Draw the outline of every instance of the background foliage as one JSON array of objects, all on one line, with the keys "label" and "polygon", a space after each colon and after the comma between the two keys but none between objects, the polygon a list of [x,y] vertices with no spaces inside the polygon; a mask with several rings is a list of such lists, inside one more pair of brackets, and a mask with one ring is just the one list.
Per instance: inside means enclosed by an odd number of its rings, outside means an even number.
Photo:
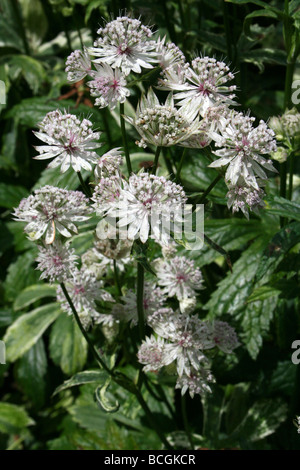
[{"label": "background foliage", "polygon": [[[116,398],[122,405],[116,413],[109,414],[98,408],[93,397],[94,387],[106,378],[96,369],[74,321],[60,310],[55,300],[55,288],[40,281],[34,263],[36,251],[24,236],[22,224],[12,221],[11,212],[34,188],[47,184],[74,189],[78,187],[77,175],[70,170],[62,176],[57,169],[45,171],[46,163],[34,161],[36,139],[32,132],[48,111],[67,108],[74,114],[89,115],[95,126],[102,130],[103,150],[112,142],[115,147],[122,145],[121,132],[115,115],[92,107],[89,95],[84,85],[69,85],[64,70],[66,57],[83,43],[91,45],[99,25],[112,14],[116,15],[125,2],[98,0],[0,0],[0,79],[6,84],[6,104],[0,105],[0,207],[0,338],[6,342],[7,365],[0,365],[0,449],[159,449],[161,444],[149,426],[135,397],[111,384],[108,395],[113,403]],[[279,177],[269,182],[267,208],[249,221],[238,215],[232,216],[226,206],[226,186],[219,183],[210,194],[206,210],[205,233],[231,255],[232,273],[222,255],[207,245],[200,253],[189,252],[205,275],[206,287],[199,308],[203,317],[227,319],[236,329],[242,344],[233,357],[215,357],[213,369],[217,382],[212,395],[203,399],[187,400],[187,411],[197,448],[300,449],[300,440],[292,421],[300,413],[300,369],[291,362],[291,342],[300,338],[299,311],[300,225],[299,180],[300,164],[298,158],[296,164],[293,201],[288,201],[279,195]],[[294,29],[295,48],[299,47],[300,12],[298,0],[289,1],[292,16],[289,20],[283,15],[284,1],[204,0],[151,1],[126,1],[127,8],[153,25],[181,48],[189,61],[195,52],[227,59],[236,75],[239,101],[243,110],[249,109],[257,119],[266,119],[284,112],[284,87],[288,58],[283,35],[283,21],[290,21]],[[174,404],[175,417],[165,404],[156,400],[147,391],[144,397],[164,432],[169,433],[177,447],[187,447],[180,410],[180,397],[162,383],[169,400]],[[207,167],[208,157],[197,150],[190,150],[181,174],[183,185],[190,193],[204,191],[216,175]],[[82,235],[73,237],[72,245],[80,255],[91,242],[92,222],[88,222]],[[143,162],[153,159],[153,154],[138,150],[132,138],[130,144],[134,171]],[[289,224],[280,230],[280,217],[289,218]],[[136,106],[137,98],[134,94],[127,111]],[[127,375],[134,375],[134,369],[124,363]],[[296,67],[293,79],[300,79],[300,69]],[[172,156],[175,161],[181,157],[174,152]]]}]

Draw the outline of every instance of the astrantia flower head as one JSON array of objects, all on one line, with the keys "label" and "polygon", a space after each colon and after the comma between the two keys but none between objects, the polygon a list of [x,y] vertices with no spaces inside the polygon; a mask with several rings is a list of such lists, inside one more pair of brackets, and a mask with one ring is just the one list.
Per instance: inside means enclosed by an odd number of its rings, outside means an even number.
[{"label": "astrantia flower head", "polygon": [[212,325],[212,338],[215,346],[219,348],[222,351],[229,354],[239,345],[238,339],[235,330],[226,322],[218,321],[214,321]]},{"label": "astrantia flower head", "polygon": [[103,155],[101,157],[98,161],[94,170],[94,174],[97,180],[99,180],[103,177],[108,177],[114,175],[120,175],[120,168],[123,163],[124,158],[123,157],[123,152],[119,147],[112,149]]},{"label": "astrantia flower head", "polygon": [[38,160],[54,159],[49,165],[50,168],[61,167],[61,172],[65,172],[70,166],[78,173],[82,168],[88,170],[92,169],[91,163],[95,164],[99,158],[97,153],[93,150],[103,145],[96,141],[100,139],[100,132],[93,132],[92,127],[92,123],[87,119],[80,120],[77,116],[64,112],[63,114],[59,109],[48,113],[40,124],[40,131],[33,134],[48,145],[34,147],[41,154],[34,158]]},{"label": "astrantia flower head", "polygon": [[[165,70],[164,77],[160,82],[160,86],[166,90],[175,90],[174,98],[180,101],[176,104],[181,107],[185,112],[189,112],[195,115],[199,114],[203,116],[207,109],[220,103],[235,104],[233,100],[236,87],[235,85],[228,86],[227,83],[231,81],[234,77],[225,63],[209,57],[198,57],[192,61],[191,67],[177,68],[171,67]],[[179,77],[176,72],[180,73]]]},{"label": "astrantia flower head", "polygon": [[[114,217],[119,217],[118,227],[127,227],[127,235],[130,240],[139,237],[144,244],[149,237],[150,230],[156,240],[162,240],[167,244],[170,239],[170,232],[171,222],[182,221],[182,206],[186,200],[185,194],[181,186],[167,180],[163,177],[159,177],[148,173],[131,174],[128,184],[124,182],[119,194],[119,198],[113,200],[112,196],[107,204],[108,211],[106,215]],[[161,224],[160,216],[164,222]],[[93,196],[94,201],[98,198]]]},{"label": "astrantia flower head", "polygon": [[132,71],[136,73],[141,73],[142,68],[152,68],[151,62],[155,61],[155,54],[153,51],[155,47],[155,42],[150,40],[152,33],[151,29],[143,25],[140,20],[122,16],[106,24],[105,28],[101,28],[97,31],[99,38],[94,42],[94,47],[89,49],[90,54],[100,58],[93,61],[96,63],[107,63],[113,68],[117,67],[121,69],[126,76]]},{"label": "astrantia flower head", "polygon": [[209,370],[203,367],[201,367],[196,370],[192,369],[189,375],[183,374],[182,376],[178,377],[175,388],[177,389],[181,389],[181,395],[183,395],[188,391],[191,397],[194,398],[194,395],[197,394],[201,395],[212,392],[211,388],[209,384],[216,382],[213,376]]},{"label": "astrantia flower head", "polygon": [[207,324],[195,316],[189,316],[178,312],[174,312],[169,308],[161,308],[152,315],[148,317],[148,323],[158,335],[168,341],[165,347],[164,354],[164,363],[167,365],[175,361],[177,365],[177,372],[180,377],[184,374],[190,375],[192,367],[197,370],[203,363],[208,362],[202,351],[204,349],[211,344],[209,328]]},{"label": "astrantia flower head", "polygon": [[78,258],[74,253],[74,249],[70,249],[65,243],[64,245],[59,241],[55,241],[52,245],[40,246],[38,247],[39,253],[36,260],[38,264],[37,269],[42,272],[40,279],[48,279],[50,283],[57,282],[63,282],[66,278],[71,276],[76,269],[77,269],[75,265]]},{"label": "astrantia flower head", "polygon": [[114,69],[106,63],[96,66],[97,71],[93,75],[93,79],[87,83],[91,90],[91,96],[96,97],[95,105],[103,108],[108,106],[112,109],[114,109],[118,103],[124,103],[126,99],[130,94],[129,88],[125,88],[127,84],[126,79],[118,68]]},{"label": "astrantia flower head", "polygon": [[68,75],[67,76],[68,81],[75,83],[81,80],[86,76],[91,73],[91,61],[90,57],[86,48],[85,47],[83,52],[80,50],[76,50],[69,55],[66,62],[66,68],[65,70]]},{"label": "astrantia flower head", "polygon": [[163,39],[158,38],[156,45],[156,50],[158,63],[163,70],[169,67],[172,67],[177,64],[185,64],[185,57],[183,53],[174,43],[170,42],[166,42],[166,37],[161,38]]},{"label": "astrantia flower head", "polygon": [[182,256],[175,256],[170,259],[159,259],[155,261],[154,268],[157,275],[157,283],[162,287],[164,292],[170,297],[176,296],[178,300],[181,300],[196,296],[196,290],[203,289],[203,278],[200,269],[195,266],[194,261]]},{"label": "astrantia flower head", "polygon": [[146,337],[139,348],[137,356],[140,363],[144,365],[143,370],[144,372],[151,371],[156,371],[163,367],[164,363],[164,339],[159,337],[155,338],[152,334],[151,337]]},{"label": "astrantia flower head", "polygon": [[183,113],[174,107],[174,102],[172,94],[169,94],[164,105],[160,105],[159,101],[151,88],[147,95],[142,97],[137,109],[135,119],[125,116],[125,119],[136,128],[142,139],[136,144],[141,147],[145,147],[149,144],[156,146],[160,146],[167,147],[175,145],[189,138],[192,134],[196,132],[198,127],[198,122],[193,120],[188,113]]},{"label": "astrantia flower head", "polygon": [[116,176],[103,177],[96,186],[91,200],[95,201],[93,205],[96,211],[97,215],[101,216],[113,206],[118,203],[120,199],[120,195],[122,187],[125,183],[121,179],[120,177],[115,175]]},{"label": "astrantia flower head", "polygon": [[[143,305],[145,322],[147,317],[153,313],[161,307],[166,299],[166,297],[163,293],[161,289],[150,283],[145,282],[144,288]],[[135,292],[129,289],[125,296],[122,297],[122,301],[124,302],[124,316],[123,321],[131,321],[131,326],[136,325],[138,321],[137,304],[137,296]]]},{"label": "astrantia flower head", "polygon": [[216,146],[221,149],[213,152],[219,159],[209,165],[214,168],[227,166],[225,177],[226,182],[236,185],[240,177],[245,181],[246,185],[259,189],[256,176],[264,180],[268,178],[263,168],[274,172],[278,171],[272,165],[271,160],[267,160],[260,155],[263,154],[269,154],[276,150],[276,143],[274,139],[274,132],[261,120],[256,128],[253,125],[254,118],[232,110],[224,126],[220,133],[212,133]]},{"label": "astrantia flower head", "polygon": [[45,235],[46,244],[51,244],[55,239],[57,230],[63,237],[71,237],[71,232],[77,233],[77,228],[75,223],[87,220],[89,218],[90,210],[88,206],[88,200],[80,191],[71,191],[51,186],[46,186],[40,189],[35,190],[34,194],[21,201],[18,208],[14,211],[15,220],[23,221],[27,223],[25,230],[31,240],[36,240]]},{"label": "astrantia flower head", "polygon": [[[94,319],[96,319],[99,314],[95,301],[96,300],[101,300],[110,302],[114,302],[114,301],[110,294],[103,289],[103,283],[97,280],[94,275],[84,270],[78,270],[72,274],[74,275],[65,281],[65,287],[85,328],[88,329]],[[60,286],[57,287],[57,298],[61,305],[62,309],[70,315],[74,314],[73,313],[69,304],[66,299]]]},{"label": "astrantia flower head", "polygon": [[[229,209],[232,208],[232,213],[238,212],[240,209],[248,220],[249,218],[249,210],[257,214],[259,213],[259,209],[263,208],[265,205],[263,198],[265,194],[262,188],[260,187],[256,189],[250,186],[247,186],[244,181],[240,178],[236,184],[234,185],[229,184],[228,188],[229,190],[226,195],[227,199],[227,205]],[[258,185],[262,185],[263,182],[258,181]]]}]

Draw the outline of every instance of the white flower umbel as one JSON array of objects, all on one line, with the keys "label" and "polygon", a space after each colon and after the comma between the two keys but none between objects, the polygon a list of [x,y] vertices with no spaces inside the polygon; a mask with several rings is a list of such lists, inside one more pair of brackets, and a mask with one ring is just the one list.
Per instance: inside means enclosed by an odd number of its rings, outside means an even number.
[{"label": "white flower umbel", "polygon": [[96,32],[100,35],[94,43],[94,47],[89,49],[90,54],[99,58],[93,61],[96,63],[105,63],[114,68],[119,67],[126,76],[131,72],[141,73],[142,68],[152,68],[151,62],[155,62],[156,55],[153,51],[155,47],[155,42],[150,40],[153,34],[150,28],[143,25],[140,20],[122,16],[106,24],[104,28],[101,28]]},{"label": "white flower umbel", "polygon": [[77,233],[77,228],[75,223],[87,220],[91,211],[88,205],[88,200],[80,191],[71,191],[51,186],[44,186],[43,188],[35,190],[34,195],[31,195],[27,198],[22,200],[14,212],[15,220],[26,222],[25,231],[31,240],[36,240],[45,235],[46,244],[50,244],[54,242],[57,230],[63,237],[71,237],[72,232]]},{"label": "white flower umbel", "polygon": [[166,42],[166,35],[162,39],[158,38],[156,45],[156,50],[158,63],[163,70],[167,68],[172,67],[177,64],[185,64],[185,57],[183,53],[174,43],[170,42]]},{"label": "white flower umbel", "polygon": [[212,133],[216,146],[221,149],[212,152],[220,158],[208,166],[215,168],[222,167],[227,167],[225,177],[225,181],[235,186],[241,177],[245,182],[247,186],[251,186],[258,190],[259,186],[256,180],[256,176],[264,180],[268,178],[264,170],[265,169],[275,172],[277,171],[273,166],[271,160],[267,160],[260,154],[269,154],[277,149],[273,130],[269,129],[265,122],[261,120],[256,128],[253,125],[254,118],[235,111],[231,111],[230,115],[220,133]]},{"label": "white flower umbel", "polygon": [[218,62],[216,59],[208,57],[198,57],[192,61],[192,66],[176,67],[170,67],[164,71],[164,78],[160,81],[160,85],[163,89],[175,91],[174,98],[178,101],[177,105],[181,107],[186,112],[192,113],[196,115],[199,113],[202,117],[208,108],[224,102],[228,105],[235,104],[233,100],[236,87],[235,85],[228,86],[227,83],[233,80],[234,76],[224,62]]},{"label": "white flower umbel", "polygon": [[[95,301],[100,300],[110,302],[114,301],[110,294],[103,289],[103,283],[97,280],[94,275],[83,270],[77,270],[70,278],[65,281],[65,287],[72,301],[82,323],[85,329],[88,329],[95,318],[96,320],[99,314]],[[61,305],[62,309],[70,315],[73,314],[72,310],[64,295],[64,294],[60,286],[57,287],[57,298]]]},{"label": "white flower umbel", "polygon": [[141,147],[145,147],[149,144],[159,147],[167,147],[175,145],[187,139],[198,130],[199,121],[191,119],[189,113],[183,113],[174,106],[173,94],[169,94],[164,105],[160,105],[159,101],[151,88],[146,96],[142,97],[136,111],[136,118],[124,116],[127,122],[133,125],[141,136],[141,140],[136,144]]},{"label": "white flower umbel", "polygon": [[159,259],[154,261],[154,268],[157,275],[157,283],[169,297],[176,297],[179,301],[188,298],[192,298],[196,296],[196,291],[203,288],[203,278],[200,269],[195,266],[194,261],[182,256],[174,256],[173,258],[167,259]]},{"label": "white flower umbel", "polygon": [[77,116],[65,112],[63,113],[58,109],[47,114],[39,126],[39,132],[34,132],[35,136],[47,144],[42,146],[35,146],[40,155],[33,158],[39,160],[54,159],[48,166],[51,168],[60,167],[63,174],[70,166],[78,173],[82,168],[86,170],[92,170],[91,164],[96,164],[99,157],[94,150],[103,144],[96,141],[100,139],[100,132],[93,132],[92,127],[92,122],[87,119],[80,120]]},{"label": "white flower umbel", "polygon": [[[232,213],[238,212],[240,209],[248,220],[249,218],[249,210],[255,212],[253,213],[259,214],[259,209],[263,208],[265,205],[263,198],[265,194],[262,188],[260,186],[257,190],[251,186],[247,186],[244,181],[240,178],[236,184],[234,185],[229,184],[228,187],[229,190],[226,195],[227,199],[227,205],[229,209],[232,208]],[[258,181],[258,185],[262,185],[262,182]]]},{"label": "white flower umbel", "polygon": [[118,205],[120,200],[120,196],[122,188],[125,183],[118,175],[113,175],[109,177],[103,177],[95,187],[93,194],[92,199],[95,203],[93,205],[96,211],[97,215],[101,216],[117,204]]},{"label": "white flower umbel", "polygon": [[123,155],[123,151],[119,147],[112,149],[103,155],[101,157],[98,161],[95,168],[94,173],[96,179],[99,180],[103,177],[108,177],[114,175],[120,175],[121,172],[120,169],[124,159]]},{"label": "white flower umbel", "polygon": [[66,62],[66,67],[65,71],[67,74],[67,78],[69,82],[75,83],[81,80],[91,73],[91,60],[86,47],[83,52],[80,50],[76,50],[69,55]]},{"label": "white flower umbel", "polygon": [[211,327],[211,334],[214,347],[215,346],[225,353],[229,354],[233,352],[233,350],[239,346],[239,342],[235,331],[227,322],[219,321],[214,321]]},{"label": "white flower umbel", "polygon": [[[118,227],[127,227],[127,236],[130,241],[139,237],[144,244],[150,235],[157,240],[161,240],[167,245],[170,240],[170,232],[173,225],[182,221],[182,213],[183,205],[186,200],[185,194],[181,186],[167,180],[163,177],[152,175],[148,173],[141,173],[130,176],[128,183],[124,182],[119,194],[119,198],[111,199],[106,206],[108,209],[106,215],[119,218]],[[92,197],[96,202],[96,210],[99,205],[98,200],[99,191],[97,191],[97,195]]]},{"label": "white flower umbel", "polygon": [[38,264],[36,269],[40,270],[42,273],[39,279],[48,279],[50,283],[59,282],[59,283],[63,282],[66,278],[71,276],[73,272],[77,269],[76,267],[78,256],[75,255],[74,249],[68,248],[67,244],[62,245],[61,241],[56,240],[52,245],[38,246],[39,252],[36,261]]},{"label": "white flower umbel", "polygon": [[181,389],[181,395],[183,395],[188,391],[191,397],[194,398],[195,394],[203,395],[207,393],[211,393],[212,392],[211,388],[209,384],[216,382],[213,376],[209,370],[204,368],[205,367],[201,367],[197,370],[192,370],[190,375],[183,374],[182,376],[178,377],[175,388],[177,389]]},{"label": "white flower umbel", "polygon": [[209,328],[207,324],[195,316],[190,316],[176,312],[169,308],[161,308],[152,315],[148,317],[148,323],[158,335],[167,340],[164,350],[163,360],[165,365],[171,364],[174,361],[176,361],[178,375],[182,376],[183,374],[190,375],[192,368],[198,370],[207,360],[202,350],[210,346],[211,342]]},{"label": "white flower umbel", "polygon": [[[161,289],[150,283],[145,282],[144,287],[143,303],[144,313],[144,318],[146,322],[147,317],[153,313],[161,307],[166,299],[166,297],[163,293]],[[124,303],[124,321],[131,322],[131,326],[135,326],[138,322],[137,301],[137,296],[135,292],[129,289],[125,296],[121,299]]]},{"label": "white flower umbel", "polygon": [[139,362],[144,365],[143,370],[145,372],[152,371],[156,371],[165,365],[164,360],[164,347],[165,343],[163,338],[155,338],[152,334],[151,337],[146,337],[140,346],[137,354]]},{"label": "white flower umbel", "polygon": [[127,83],[125,77],[118,68],[113,69],[112,67],[105,63],[101,65],[96,65],[96,71],[93,75],[93,79],[87,83],[91,90],[91,96],[97,97],[94,104],[100,108],[109,107],[110,109],[114,109],[118,103],[124,103],[126,99],[130,94],[129,88],[126,88]]}]

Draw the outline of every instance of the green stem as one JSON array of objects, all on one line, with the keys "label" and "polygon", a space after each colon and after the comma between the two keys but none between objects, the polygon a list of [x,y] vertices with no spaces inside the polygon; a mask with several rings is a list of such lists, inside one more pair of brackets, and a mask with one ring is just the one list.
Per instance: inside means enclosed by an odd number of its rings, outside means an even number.
[{"label": "green stem", "polygon": [[143,305],[144,299],[144,268],[141,263],[138,263],[137,270],[138,268],[137,277],[137,303],[138,321],[140,340],[143,340],[145,336],[144,312],[144,303]]},{"label": "green stem", "polygon": [[178,165],[176,176],[176,178],[175,182],[178,183],[180,182],[180,176],[184,160],[186,154],[187,148],[184,148],[180,161]]},{"label": "green stem", "polygon": [[170,156],[166,154],[166,151],[164,151],[162,152],[164,161],[166,166],[169,173],[169,178],[171,179],[174,175],[173,169],[171,161],[169,157]]},{"label": "green stem", "polygon": [[124,114],[124,103],[120,103],[120,122],[122,134],[123,145],[125,153],[126,162],[129,175],[130,176],[132,172],[132,168],[130,158],[129,150],[128,145],[126,132],[125,125],[125,121],[123,116]]},{"label": "green stem", "polygon": [[157,170],[158,162],[160,154],[161,148],[162,147],[157,147],[155,152],[155,156],[153,165],[152,170],[152,174],[155,175]]},{"label": "green stem", "polygon": [[113,377],[114,375],[113,373],[108,367],[102,359],[97,351],[94,346],[83,326],[80,320],[79,316],[73,303],[68,293],[64,283],[62,282],[60,285],[62,290],[71,309],[73,313],[78,326],[80,330],[88,344],[94,357],[96,360],[100,368],[103,368],[109,375]]},{"label": "green stem", "polygon": [[232,30],[229,19],[228,14],[228,6],[224,1],[223,3],[223,14],[224,26],[226,37],[227,53],[228,59],[231,63],[232,61],[232,49],[231,49],[233,41],[232,40]]},{"label": "green stem", "polygon": [[293,177],[295,165],[295,155],[293,151],[290,155],[289,160],[289,180],[288,195],[288,199],[291,200],[292,200],[293,187]]},{"label": "green stem", "polygon": [[111,149],[112,145],[112,139],[109,125],[107,117],[107,108],[102,108],[101,110],[102,114],[102,118],[106,135],[107,137],[108,144]]},{"label": "green stem", "polygon": [[121,284],[120,283],[119,274],[117,264],[115,259],[113,260],[114,272],[114,276],[115,282],[117,289],[118,295],[121,296],[122,296]]},{"label": "green stem", "polygon": [[222,174],[218,174],[218,175],[212,182],[204,192],[199,199],[197,199],[194,205],[195,208],[196,204],[201,204],[205,201],[206,197],[211,191],[217,183],[221,180],[223,176]]},{"label": "green stem", "polygon": [[192,436],[189,425],[188,420],[186,409],[186,397],[185,395],[181,395],[181,405],[182,415],[185,431],[187,435],[188,439],[190,443],[191,449],[194,450],[194,445]]},{"label": "green stem", "polygon": [[90,198],[92,194],[91,195],[91,191],[90,189],[86,184],[83,179],[81,172],[79,172],[81,171],[77,172],[83,191],[88,198]]}]

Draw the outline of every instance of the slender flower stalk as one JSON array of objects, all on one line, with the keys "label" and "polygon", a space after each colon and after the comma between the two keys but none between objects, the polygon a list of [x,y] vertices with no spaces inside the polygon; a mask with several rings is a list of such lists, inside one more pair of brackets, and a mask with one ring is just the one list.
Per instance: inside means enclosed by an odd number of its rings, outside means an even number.
[{"label": "slender flower stalk", "polygon": [[125,153],[126,163],[128,171],[129,176],[130,176],[132,172],[132,168],[131,164],[129,151],[126,133],[124,115],[124,103],[120,103],[120,122],[122,134],[123,145]]},{"label": "slender flower stalk", "polygon": [[184,160],[186,152],[186,148],[184,148],[179,164],[177,170],[175,182],[178,183],[180,183],[180,176]]},{"label": "slender flower stalk", "polygon": [[152,174],[155,175],[157,170],[159,157],[160,156],[161,148],[162,147],[157,147],[156,149],[154,161],[152,169]]}]

